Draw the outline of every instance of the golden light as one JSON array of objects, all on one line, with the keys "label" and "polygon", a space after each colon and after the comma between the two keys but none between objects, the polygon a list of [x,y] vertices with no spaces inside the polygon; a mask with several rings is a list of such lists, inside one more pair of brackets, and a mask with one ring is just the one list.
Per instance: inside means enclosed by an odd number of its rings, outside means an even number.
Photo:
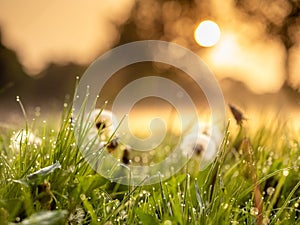
[{"label": "golden light", "polygon": [[194,37],[197,43],[201,46],[206,47],[210,47],[215,45],[219,41],[221,34],[219,27],[216,23],[210,20],[206,20],[204,21],[203,21],[199,24],[194,33]]},{"label": "golden light", "polygon": [[[260,94],[277,91],[282,87],[284,80],[284,51],[279,43],[274,40],[261,40],[253,41],[253,39],[247,41],[247,36],[242,35],[233,31],[229,31],[223,30],[222,37],[216,46],[207,53],[205,60],[215,73],[218,74],[218,78],[222,79],[226,77],[229,77],[242,82],[246,84],[251,91]],[[262,48],[264,51],[257,54]],[[276,56],[270,57],[273,53]],[[267,48],[263,46],[269,46]]]}]

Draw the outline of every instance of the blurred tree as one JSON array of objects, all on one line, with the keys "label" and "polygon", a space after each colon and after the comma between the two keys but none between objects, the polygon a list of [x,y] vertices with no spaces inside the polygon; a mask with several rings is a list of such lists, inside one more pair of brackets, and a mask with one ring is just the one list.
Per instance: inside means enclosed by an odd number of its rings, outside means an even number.
[{"label": "blurred tree", "polygon": [[287,55],[286,62],[286,82],[290,85],[295,87],[296,86],[291,80],[290,75],[291,60],[290,55],[290,51],[293,46],[300,44],[300,40],[298,36],[300,27],[300,1],[296,0],[263,0],[265,1],[257,0],[235,0],[235,4],[237,8],[246,14],[250,19],[254,19],[259,20],[264,24],[266,28],[266,32],[280,39],[285,47]]},{"label": "blurred tree", "polygon": [[20,96],[25,104],[30,106],[32,102],[35,105],[44,105],[54,101],[59,104],[63,102],[66,94],[72,95],[75,87],[75,77],[83,74],[86,67],[70,63],[65,65],[50,64],[48,67],[34,78],[30,77],[23,69],[22,65],[21,65],[15,52],[9,49],[2,44],[1,37],[1,29],[0,32],[0,105],[2,105],[1,110],[8,108],[12,105],[17,105],[15,101],[16,96]]},{"label": "blurred tree", "polygon": [[2,43],[2,39],[1,30],[0,31],[0,94],[1,94],[7,91],[17,83],[15,82],[22,81],[22,76],[24,79],[25,75],[21,65],[18,60],[15,52],[5,47]]},{"label": "blurred tree", "polygon": [[[122,29],[120,40],[120,45],[131,41],[151,39],[171,41],[193,50],[200,49],[194,40],[193,34],[196,27],[201,20],[209,18],[214,18],[215,13],[212,5],[217,3],[208,1],[196,0],[185,1],[183,0],[171,0],[165,1],[152,0],[138,1],[133,9],[131,17]],[[295,63],[298,59],[291,57],[291,51],[296,45],[300,45],[300,1],[296,0],[232,0],[232,7],[236,8],[251,23],[257,21],[264,26],[266,36],[277,39],[281,41],[286,51],[285,67],[286,85],[295,88],[300,88],[300,77],[298,82],[295,82],[291,76],[291,67],[296,68]],[[218,2],[217,7],[223,7]],[[300,46],[297,50],[300,51]]]}]

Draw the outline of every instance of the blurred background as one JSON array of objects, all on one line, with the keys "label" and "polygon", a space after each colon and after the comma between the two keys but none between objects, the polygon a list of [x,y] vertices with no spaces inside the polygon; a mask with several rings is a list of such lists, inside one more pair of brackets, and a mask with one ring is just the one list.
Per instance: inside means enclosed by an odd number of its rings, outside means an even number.
[{"label": "blurred background", "polygon": [[[64,102],[71,98],[75,88],[76,76],[82,76],[88,65],[99,56],[108,50],[122,44],[139,40],[163,40],[177,43],[193,51],[203,59],[218,79],[227,103],[234,104],[248,114],[254,112],[262,114],[271,111],[285,118],[299,121],[300,109],[300,76],[298,68],[300,67],[300,2],[296,0],[229,0],[225,1],[211,0],[89,0],[54,0],[50,1],[38,0],[19,1],[15,0],[0,0],[0,122],[4,125],[15,121],[22,112],[16,100],[16,95],[20,97],[29,115],[37,116],[62,111]],[[143,63],[123,69],[110,81],[101,97],[112,99],[119,89],[135,77],[131,73],[147,75],[155,73],[170,76],[175,73],[175,79],[189,89],[191,93],[198,93],[189,80],[179,72],[167,65]]]}]

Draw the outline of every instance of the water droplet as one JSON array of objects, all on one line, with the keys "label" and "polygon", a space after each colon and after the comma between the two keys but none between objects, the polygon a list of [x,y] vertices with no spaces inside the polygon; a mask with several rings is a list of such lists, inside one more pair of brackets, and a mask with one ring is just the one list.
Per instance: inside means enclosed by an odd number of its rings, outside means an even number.
[{"label": "water droplet", "polygon": [[289,173],[288,169],[284,169],[283,172],[283,176],[287,177]]},{"label": "water droplet", "polygon": [[228,204],[227,202],[226,205],[225,203],[223,208],[226,209],[227,209],[229,205]]},{"label": "water droplet", "polygon": [[82,200],[85,200],[86,198],[87,197],[83,194],[81,194],[80,197]]},{"label": "water droplet", "polygon": [[267,194],[270,195],[271,195],[275,192],[275,188],[273,187],[268,187],[267,190]]},{"label": "water droplet", "polygon": [[254,216],[258,215],[259,211],[258,208],[254,207],[253,206],[250,210],[250,214]]}]

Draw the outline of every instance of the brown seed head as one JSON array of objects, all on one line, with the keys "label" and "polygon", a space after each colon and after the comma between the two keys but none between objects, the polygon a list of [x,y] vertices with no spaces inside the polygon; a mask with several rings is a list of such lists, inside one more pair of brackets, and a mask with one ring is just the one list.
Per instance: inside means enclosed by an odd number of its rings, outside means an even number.
[{"label": "brown seed head", "polygon": [[233,115],[235,119],[237,124],[241,126],[243,122],[244,119],[245,121],[245,117],[244,117],[242,112],[234,106],[230,104],[229,105],[231,112]]}]

